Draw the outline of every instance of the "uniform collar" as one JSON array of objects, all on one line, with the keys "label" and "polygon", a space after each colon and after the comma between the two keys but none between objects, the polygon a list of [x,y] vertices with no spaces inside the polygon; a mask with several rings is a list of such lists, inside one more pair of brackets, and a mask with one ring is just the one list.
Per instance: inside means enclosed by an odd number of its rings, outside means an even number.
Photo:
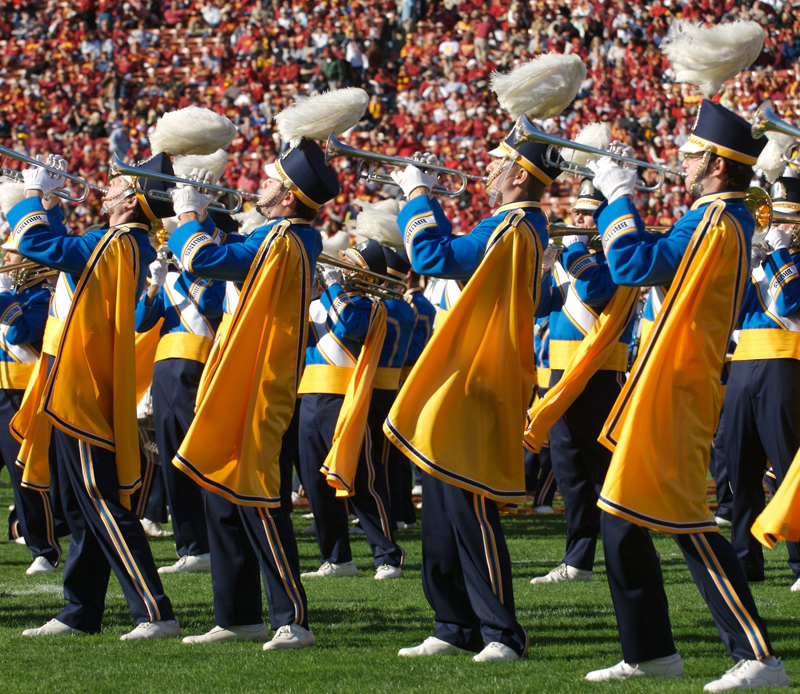
[{"label": "uniform collar", "polygon": [[311,222],[305,219],[298,217],[287,217],[285,218],[280,218],[270,219],[269,221],[274,223],[287,222],[292,226],[311,226]]},{"label": "uniform collar", "polygon": [[145,234],[150,235],[150,229],[149,225],[140,223],[123,223],[109,228],[109,230],[112,229],[124,228],[128,230]]},{"label": "uniform collar", "polygon": [[512,203],[506,204],[499,207],[492,215],[495,216],[506,213],[515,209],[534,210],[541,211],[541,203],[536,201],[518,201]]},{"label": "uniform collar", "polygon": [[732,191],[709,194],[701,197],[694,202],[691,208],[692,210],[696,210],[717,200],[722,200],[726,202],[740,202],[744,203],[745,194],[742,192]]}]

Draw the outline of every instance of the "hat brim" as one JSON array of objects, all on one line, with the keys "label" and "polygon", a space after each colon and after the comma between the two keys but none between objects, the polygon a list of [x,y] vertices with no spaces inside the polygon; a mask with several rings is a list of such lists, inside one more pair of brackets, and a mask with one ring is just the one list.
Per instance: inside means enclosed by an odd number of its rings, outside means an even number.
[{"label": "hat brim", "polygon": [[506,152],[500,147],[498,147],[488,152],[489,157],[501,158],[506,157]]},{"label": "hat brim", "polygon": [[280,181],[282,178],[279,173],[277,167],[275,163],[268,163],[263,166],[264,172],[269,178]]},{"label": "hat brim", "polygon": [[687,141],[678,150],[678,152],[686,154],[692,154],[701,152],[705,151],[704,148],[694,143]]},{"label": "hat brim", "polygon": [[12,240],[8,240],[1,244],[0,245],[1,250],[18,252],[17,248]]}]

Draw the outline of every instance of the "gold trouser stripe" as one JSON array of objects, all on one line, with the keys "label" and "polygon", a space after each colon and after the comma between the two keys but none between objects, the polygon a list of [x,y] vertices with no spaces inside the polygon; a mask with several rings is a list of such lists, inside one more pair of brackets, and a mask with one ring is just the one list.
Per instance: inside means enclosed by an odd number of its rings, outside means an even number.
[{"label": "gold trouser stripe", "polygon": [[[551,340],[549,346],[549,364],[551,370],[564,370],[573,355],[581,344],[581,341]],[[629,345],[619,341],[609,357],[599,370],[623,371],[627,371],[628,355]]]}]

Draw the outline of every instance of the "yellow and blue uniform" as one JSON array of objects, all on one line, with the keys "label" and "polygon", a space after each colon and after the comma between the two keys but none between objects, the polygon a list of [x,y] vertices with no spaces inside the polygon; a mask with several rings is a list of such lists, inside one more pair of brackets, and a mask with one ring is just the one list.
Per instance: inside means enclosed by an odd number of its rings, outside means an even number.
[{"label": "yellow and blue uniform", "polygon": [[425,297],[421,288],[416,287],[408,290],[405,295],[405,299],[414,309],[417,317],[411,341],[406,358],[405,366],[412,366],[420,356],[432,333],[435,323],[437,311],[431,302]]},{"label": "yellow and blue uniform", "polygon": [[[204,489],[203,494],[211,559],[216,625],[224,627],[262,623],[262,605],[259,566],[267,584],[267,598],[272,629],[293,623],[308,628],[307,601],[300,579],[298,550],[289,515],[284,505],[279,508],[263,508],[236,504],[220,495]],[[189,222],[178,227],[169,238],[169,247],[187,272],[197,277],[227,283],[222,323],[231,321],[239,303],[241,289],[263,245],[276,235],[276,229],[287,228],[302,244],[311,269],[322,251],[321,236],[308,221],[299,218],[271,219],[248,235],[222,232],[206,220]],[[297,444],[295,428],[291,422],[283,436],[280,463],[282,471],[286,463],[291,467]],[[290,483],[285,485],[281,474],[281,496],[291,493]]]},{"label": "yellow and blue uniform", "polygon": [[[728,475],[733,493],[732,514],[732,541],[749,581],[764,581],[763,546],[751,535],[750,528],[765,506],[762,483],[767,462],[771,464],[778,486],[782,483],[800,446],[800,395],[796,386],[800,380],[800,253],[787,249],[779,249],[770,253],[752,272],[739,317],[737,345],[733,355],[724,403],[726,425],[724,429],[724,453]],[[790,567],[796,579],[800,577],[800,544],[789,542],[787,546]]]},{"label": "yellow and blue uniform", "polygon": [[[693,237],[711,207],[721,208],[727,224],[739,232],[733,239],[743,244],[742,252],[748,256],[755,222],[745,206],[743,192],[720,192],[698,198],[690,210],[665,234],[647,232],[636,208],[627,196],[601,206],[594,216],[600,230],[612,279],[620,285],[670,287]],[[607,511],[601,514],[601,529],[609,583],[615,608],[625,662],[635,663],[673,655],[676,651],[672,636],[659,559],[646,528]],[[731,545],[718,532],[705,531],[673,535],[683,554],[693,578],[711,611],[725,647],[734,659],[761,659],[770,655],[771,649],[763,620],[759,616],[742,568]],[[658,341],[658,334],[651,333],[649,341]]]}]

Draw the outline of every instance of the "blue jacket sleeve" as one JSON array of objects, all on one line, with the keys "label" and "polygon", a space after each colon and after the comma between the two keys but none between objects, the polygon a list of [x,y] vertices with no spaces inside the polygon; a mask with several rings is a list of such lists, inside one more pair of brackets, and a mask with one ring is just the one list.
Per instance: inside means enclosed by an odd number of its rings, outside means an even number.
[{"label": "blue jacket sleeve", "polygon": [[56,205],[46,211],[48,222],[52,230],[58,233],[68,234],[69,230],[65,222],[62,209],[60,205]]},{"label": "blue jacket sleeve", "polygon": [[150,307],[146,305],[147,294],[143,293],[137,304],[135,315],[135,331],[139,333],[144,333],[154,328],[157,323],[165,314],[165,291],[162,286]]},{"label": "blue jacket sleeve", "polygon": [[326,309],[332,325],[331,330],[336,337],[359,340],[365,336],[368,330],[370,317],[372,309],[372,302],[361,294],[346,293],[340,285],[333,284],[319,297]]},{"label": "blue jacket sleeve", "polygon": [[579,299],[584,303],[593,307],[605,307],[617,288],[611,277],[611,273],[602,255],[590,253],[586,245],[582,243],[574,243],[567,248],[561,259],[562,264],[573,281],[573,287]]},{"label": "blue jacket sleeve", "polygon": [[670,284],[696,228],[696,218],[682,217],[667,234],[646,232],[638,212],[629,197],[622,197],[610,204],[603,203],[594,214],[603,237],[603,244],[612,279],[617,285],[632,286],[653,286]]},{"label": "blue jacket sleeve", "polygon": [[800,276],[796,262],[788,249],[781,249],[771,253],[767,258],[764,267],[769,283],[769,292],[775,303],[777,309],[781,316],[788,318],[794,318],[800,316]]},{"label": "blue jacket sleeve", "polygon": [[[43,337],[47,320],[51,295],[49,290],[41,288],[32,291],[17,304],[21,310],[16,316],[12,317],[6,332],[6,338],[9,343],[17,345],[24,345],[40,341]],[[13,302],[3,309],[4,315],[9,315],[8,309],[12,308]],[[14,300],[19,299],[9,294],[4,296],[9,296]]]},{"label": "blue jacket sleeve", "polygon": [[201,314],[207,318],[212,319],[218,318],[222,316],[224,303],[226,292],[225,283],[213,280],[205,281],[201,280],[197,280],[191,284],[190,291],[193,297],[198,310]]},{"label": "blue jacket sleeve", "polygon": [[540,296],[535,313],[535,318],[543,318],[549,316],[551,312],[553,304],[553,292],[556,291],[552,269],[542,274],[540,285]]},{"label": "blue jacket sleeve", "polygon": [[212,236],[214,229],[213,221],[208,217],[202,222],[192,221],[178,227],[169,238],[168,247],[178,258],[185,269],[197,276],[217,280],[243,282],[246,278],[252,263],[256,256],[265,235],[257,230],[246,237],[235,234],[227,234],[223,243],[217,246]]}]

